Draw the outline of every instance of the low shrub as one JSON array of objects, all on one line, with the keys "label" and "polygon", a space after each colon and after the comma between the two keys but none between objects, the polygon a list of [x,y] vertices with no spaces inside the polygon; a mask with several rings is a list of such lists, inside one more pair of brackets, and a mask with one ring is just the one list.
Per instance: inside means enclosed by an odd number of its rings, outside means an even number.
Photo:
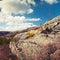
[{"label": "low shrub", "polygon": [[4,37],[0,37],[0,45],[4,44],[8,44],[11,40],[10,38]]},{"label": "low shrub", "polygon": [[39,31],[36,30],[31,30],[27,32],[28,35],[32,37],[33,36]]}]

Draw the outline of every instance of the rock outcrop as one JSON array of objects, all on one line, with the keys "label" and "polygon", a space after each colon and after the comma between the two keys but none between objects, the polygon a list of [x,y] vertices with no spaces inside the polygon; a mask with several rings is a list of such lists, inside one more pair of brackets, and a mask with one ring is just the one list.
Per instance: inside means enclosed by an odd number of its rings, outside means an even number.
[{"label": "rock outcrop", "polygon": [[13,41],[10,42],[10,46],[9,44],[12,53],[17,56],[18,60],[60,60],[60,16],[58,17],[57,17],[49,21],[42,26],[37,28],[38,29],[33,29],[33,32],[32,29],[26,31],[18,34],[14,36],[16,37],[13,38]]},{"label": "rock outcrop", "polygon": [[11,53],[11,51],[8,44],[2,44],[4,45],[0,45],[0,60],[17,60],[17,57]]}]

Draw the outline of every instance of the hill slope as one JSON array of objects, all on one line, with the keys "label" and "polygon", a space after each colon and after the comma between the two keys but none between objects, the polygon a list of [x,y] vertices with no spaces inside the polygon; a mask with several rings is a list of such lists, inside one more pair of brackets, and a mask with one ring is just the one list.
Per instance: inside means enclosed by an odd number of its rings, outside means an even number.
[{"label": "hill slope", "polygon": [[36,29],[29,29],[31,30],[28,29],[27,31],[20,33],[16,34],[13,39],[14,40],[10,42],[10,48],[13,54],[16,55],[19,60],[60,60],[60,16],[58,17],[57,17],[47,22],[43,25],[39,27]]}]

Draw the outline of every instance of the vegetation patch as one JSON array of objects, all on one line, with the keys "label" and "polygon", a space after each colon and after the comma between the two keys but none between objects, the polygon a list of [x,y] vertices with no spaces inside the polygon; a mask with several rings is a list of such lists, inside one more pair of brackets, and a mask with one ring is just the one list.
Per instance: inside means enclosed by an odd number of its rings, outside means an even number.
[{"label": "vegetation patch", "polygon": [[10,38],[4,37],[0,37],[0,45],[5,44],[9,44],[12,39]]},{"label": "vegetation patch", "polygon": [[39,30],[31,30],[26,33],[31,37],[35,35],[38,31]]}]

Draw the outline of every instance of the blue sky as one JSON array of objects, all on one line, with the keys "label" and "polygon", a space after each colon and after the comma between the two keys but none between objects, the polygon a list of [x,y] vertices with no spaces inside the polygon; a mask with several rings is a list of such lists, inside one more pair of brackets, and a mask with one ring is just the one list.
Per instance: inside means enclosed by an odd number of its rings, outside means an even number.
[{"label": "blue sky", "polygon": [[35,7],[33,7],[34,9],[34,13],[27,15],[25,16],[33,17],[37,17],[35,18],[40,17],[42,19],[42,23],[46,22],[46,21],[51,19],[55,17],[60,15],[60,2],[58,0],[58,3],[54,3],[50,4],[45,2],[39,2],[39,0],[35,1],[39,4]]},{"label": "blue sky", "polygon": [[38,25],[43,24],[47,21],[55,17],[60,15],[60,1],[58,0],[3,0],[1,1],[0,2],[0,31],[12,31],[21,30],[31,27],[36,26],[40,26]]}]

